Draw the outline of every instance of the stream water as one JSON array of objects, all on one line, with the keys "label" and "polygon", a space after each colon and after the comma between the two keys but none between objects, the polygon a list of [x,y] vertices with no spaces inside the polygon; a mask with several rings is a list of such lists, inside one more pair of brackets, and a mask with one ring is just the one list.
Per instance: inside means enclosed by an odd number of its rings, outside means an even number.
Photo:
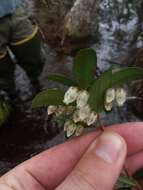
[{"label": "stream water", "polygon": [[[29,101],[25,101],[30,94],[32,94],[29,80],[23,70],[18,65],[15,74],[17,89],[23,102],[18,102],[13,116],[8,125],[0,129],[0,174],[4,173],[19,163],[48,148],[64,141],[64,136],[62,130],[54,123],[45,120],[46,114],[44,109],[35,111],[31,110]],[[118,0],[102,0],[100,6],[99,24],[98,43],[90,45],[97,50],[98,58],[98,66],[102,72],[103,71],[112,65],[114,66],[123,67],[125,66],[124,61],[131,49],[135,48],[139,48],[143,46],[142,31],[143,24],[140,12],[143,8],[134,3],[136,1]],[[57,87],[57,85],[46,80],[48,73],[61,73],[69,76],[71,69],[73,57],[68,55],[64,55],[60,57],[55,48],[51,47],[50,45],[44,44],[42,48],[45,60],[45,67],[41,76],[40,80],[44,90],[49,87]],[[107,114],[105,113],[102,114],[102,120],[106,125],[116,123],[140,120],[131,112],[127,103],[122,109],[115,108],[112,112]],[[138,1],[140,4],[142,1]]]}]

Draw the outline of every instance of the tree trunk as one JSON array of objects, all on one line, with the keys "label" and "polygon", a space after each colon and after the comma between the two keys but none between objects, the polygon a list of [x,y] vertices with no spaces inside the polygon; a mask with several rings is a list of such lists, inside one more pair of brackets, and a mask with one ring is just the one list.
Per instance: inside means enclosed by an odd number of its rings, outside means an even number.
[{"label": "tree trunk", "polygon": [[64,31],[65,35],[70,36],[77,37],[81,37],[94,36],[97,31],[98,27],[98,16],[97,16],[99,12],[99,5],[101,0],[76,0],[74,4],[74,5],[66,16],[64,26]]}]

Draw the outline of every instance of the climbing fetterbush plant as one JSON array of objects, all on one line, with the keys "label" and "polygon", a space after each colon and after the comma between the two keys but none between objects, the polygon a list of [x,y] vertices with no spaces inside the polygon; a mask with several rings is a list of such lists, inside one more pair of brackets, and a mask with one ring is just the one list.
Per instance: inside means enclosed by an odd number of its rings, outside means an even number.
[{"label": "climbing fetterbush plant", "polygon": [[[81,49],[77,54],[73,62],[73,66],[72,73],[74,78],[70,79],[65,76],[57,74],[47,76],[49,80],[60,83],[68,87],[67,90],[59,89],[58,88],[45,90],[37,95],[33,100],[32,104],[33,108],[43,107],[47,107],[47,114],[52,115],[57,118],[61,116],[65,118],[64,123],[64,129],[66,137],[68,138],[74,135],[77,136],[81,135],[86,127],[89,127],[94,124],[96,127],[96,122],[100,117],[101,112],[108,111],[112,111],[113,106],[117,106],[121,107],[128,100],[128,96],[126,90],[124,89],[124,85],[134,80],[138,80],[143,79],[143,69],[135,67],[121,69],[119,70],[111,68],[106,71],[99,76],[96,76],[97,61],[97,57],[96,53],[94,49]],[[136,186],[136,182],[133,179],[123,175],[120,178],[116,185],[115,189],[120,189],[127,188],[131,189],[132,187]]]},{"label": "climbing fetterbush plant", "polygon": [[143,79],[143,69],[135,67],[122,69],[120,70],[110,68],[98,77],[96,76],[97,58],[96,53],[94,49],[83,49],[78,52],[74,60],[72,74],[73,72],[73,79],[70,79],[62,75],[56,74],[48,76],[48,79],[53,81],[58,82],[68,87],[69,88],[65,91],[62,89],[49,89],[42,92],[37,95],[33,100],[32,105],[34,108],[39,107],[48,107],[47,111],[49,115],[53,115],[56,117],[65,116],[65,120],[64,129],[65,133],[68,138],[74,135],[78,136],[83,133],[85,127],[88,127],[96,123],[102,111],[112,111],[112,106],[123,106],[128,98],[126,91],[123,85],[130,82],[134,80],[138,80]]}]

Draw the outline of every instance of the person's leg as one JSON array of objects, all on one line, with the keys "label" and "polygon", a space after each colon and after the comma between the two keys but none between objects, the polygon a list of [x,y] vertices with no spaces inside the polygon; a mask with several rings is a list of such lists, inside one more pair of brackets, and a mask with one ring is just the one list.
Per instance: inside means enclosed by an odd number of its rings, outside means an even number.
[{"label": "person's leg", "polygon": [[11,16],[9,15],[2,18],[0,18],[0,110],[1,114],[0,121],[0,126],[6,124],[6,126],[10,126],[12,125],[7,125],[9,120],[10,120],[10,115],[12,118],[13,109],[10,108],[13,108],[13,96],[15,89],[15,84],[14,75],[15,65],[12,61],[7,51],[7,46],[10,40],[10,24]]},{"label": "person's leg", "polygon": [[15,89],[14,73],[14,71],[15,67],[13,62],[11,60],[8,54],[7,54],[1,59],[0,60],[0,89],[5,91],[9,93],[12,93]]},{"label": "person's leg", "polygon": [[19,8],[13,16],[12,21],[13,19],[13,34],[11,44],[11,48],[16,57],[18,61],[18,64],[25,70],[33,85],[37,86],[38,82],[38,78],[42,71],[43,67],[43,62],[41,56],[41,35],[39,34],[38,27],[32,24],[31,22],[26,15],[25,11],[21,8]]},{"label": "person's leg", "polygon": [[10,92],[14,91],[15,86],[14,81],[14,72],[15,66],[14,64],[10,58],[7,52],[7,46],[9,39],[10,35],[10,16],[5,17],[1,18],[0,19],[0,90],[3,90],[9,92],[7,93],[12,93]]}]

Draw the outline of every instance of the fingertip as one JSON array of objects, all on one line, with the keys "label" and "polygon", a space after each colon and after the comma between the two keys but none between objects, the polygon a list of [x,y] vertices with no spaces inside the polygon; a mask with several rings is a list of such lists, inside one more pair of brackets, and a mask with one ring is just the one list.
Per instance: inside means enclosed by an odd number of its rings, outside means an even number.
[{"label": "fingertip", "polygon": [[89,149],[89,150],[94,152],[98,158],[99,157],[102,160],[108,163],[108,164],[112,164],[118,160],[121,155],[125,156],[127,151],[127,146],[125,140],[118,134],[114,132],[105,131],[92,143]]}]

